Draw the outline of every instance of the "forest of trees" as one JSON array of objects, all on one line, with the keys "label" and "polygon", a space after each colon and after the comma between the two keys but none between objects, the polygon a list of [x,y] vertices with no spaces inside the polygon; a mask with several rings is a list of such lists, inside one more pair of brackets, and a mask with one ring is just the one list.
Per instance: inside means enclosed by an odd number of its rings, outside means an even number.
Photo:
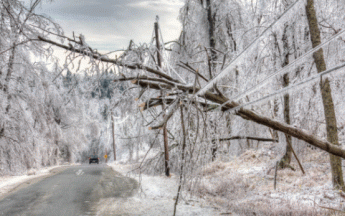
[{"label": "forest of trees", "polygon": [[[87,44],[87,32],[80,36],[66,37],[59,25],[48,18],[34,13],[34,9],[41,1],[34,1],[30,8],[25,8],[19,0],[3,0],[0,6],[1,18],[0,55],[1,59],[0,158],[0,175],[19,173],[35,167],[54,165],[63,161],[82,162],[90,152],[95,151],[99,154],[112,153],[111,117],[117,121],[115,131],[118,159],[138,160],[142,157],[141,168],[149,172],[179,173],[181,182],[194,176],[199,168],[213,161],[240,155],[247,149],[258,148],[262,142],[274,142],[274,147],[280,154],[279,169],[303,170],[303,158],[310,148],[314,151],[327,151],[330,156],[329,163],[334,188],[345,190],[342,167],[342,161],[345,157],[341,142],[345,140],[344,60],[345,40],[345,3],[341,0],[278,0],[274,1],[260,0],[186,0],[178,15],[182,28],[180,37],[175,41],[165,42],[158,22],[151,24],[155,35],[151,42],[138,45],[131,40],[127,49],[121,52],[114,59],[99,53]],[[46,62],[56,62],[52,53],[55,48],[63,48],[68,54],[64,66],[47,67]],[[87,69],[78,69],[79,59],[91,58],[91,63]],[[290,164],[292,160],[297,160],[299,165],[294,167]],[[145,158],[151,152],[155,152],[155,157]],[[71,72],[68,68],[72,63],[76,69]],[[41,61],[33,62],[33,56],[39,57]]]},{"label": "forest of trees", "polygon": [[[127,85],[123,84],[115,86],[113,80],[116,76],[112,70],[99,70],[95,73],[86,70],[72,74],[66,65],[74,64],[67,59],[63,67],[58,67],[57,60],[52,54],[53,50],[37,40],[37,36],[46,33],[62,34],[62,30],[59,25],[46,17],[33,13],[34,9],[42,2],[38,1],[33,2],[30,8],[25,8],[21,1],[1,1],[1,54],[1,68],[0,72],[1,80],[1,93],[0,151],[0,175],[15,174],[23,173],[30,169],[59,164],[66,162],[84,162],[91,153],[104,154],[106,150],[110,151],[111,138],[110,133],[110,111],[116,100],[114,100],[115,95],[122,95]],[[120,109],[113,114],[121,115]],[[36,61],[35,59],[45,59]]]}]

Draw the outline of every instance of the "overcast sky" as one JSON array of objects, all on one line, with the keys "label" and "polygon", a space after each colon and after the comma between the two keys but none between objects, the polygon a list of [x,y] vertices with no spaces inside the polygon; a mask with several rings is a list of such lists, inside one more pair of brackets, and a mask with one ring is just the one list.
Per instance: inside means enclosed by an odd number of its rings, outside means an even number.
[{"label": "overcast sky", "polygon": [[36,9],[36,13],[48,15],[63,28],[66,36],[71,36],[73,31],[77,34],[82,33],[86,38],[86,42],[92,47],[102,51],[111,51],[128,47],[129,40],[133,39],[135,43],[149,42],[153,31],[153,25],[156,15],[158,15],[164,41],[169,41],[178,38],[181,30],[179,21],[177,19],[179,10],[183,5],[183,0],[61,0],[50,3],[44,3]]}]

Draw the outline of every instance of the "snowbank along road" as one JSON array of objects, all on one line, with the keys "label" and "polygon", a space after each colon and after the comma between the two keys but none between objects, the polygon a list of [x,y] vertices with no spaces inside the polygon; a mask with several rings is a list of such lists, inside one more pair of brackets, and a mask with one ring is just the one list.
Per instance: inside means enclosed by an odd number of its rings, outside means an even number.
[{"label": "snowbank along road", "polygon": [[51,176],[24,188],[18,190],[1,199],[0,202],[0,215],[47,215],[51,216],[58,215],[69,215],[73,216],[80,215],[96,215],[95,207],[101,198],[118,197],[124,198],[134,195],[138,186],[137,182],[133,179],[125,177],[114,171],[110,167],[103,165],[82,165],[68,168],[58,174]]}]

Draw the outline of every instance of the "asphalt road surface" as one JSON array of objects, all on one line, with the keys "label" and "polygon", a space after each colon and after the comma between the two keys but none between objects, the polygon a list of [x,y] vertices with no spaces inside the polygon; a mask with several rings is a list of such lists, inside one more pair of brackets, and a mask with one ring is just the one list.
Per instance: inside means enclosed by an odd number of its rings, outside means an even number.
[{"label": "asphalt road surface", "polygon": [[4,215],[8,216],[15,215],[29,215],[60,216],[94,215],[98,212],[93,211],[101,198],[118,197],[128,197],[135,194],[138,186],[137,182],[133,179],[125,177],[114,171],[109,167],[105,165],[90,164],[92,165],[83,165],[70,167],[54,175],[50,176],[32,184],[13,192],[0,200],[0,215]]}]

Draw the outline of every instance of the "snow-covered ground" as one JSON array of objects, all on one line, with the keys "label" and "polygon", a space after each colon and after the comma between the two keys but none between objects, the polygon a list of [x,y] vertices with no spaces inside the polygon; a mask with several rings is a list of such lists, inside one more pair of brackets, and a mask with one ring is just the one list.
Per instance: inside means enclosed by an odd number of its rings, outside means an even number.
[{"label": "snow-covered ground", "polygon": [[228,162],[218,161],[209,164],[200,171],[201,181],[194,188],[195,193],[216,205],[224,211],[230,211],[242,215],[268,215],[323,215],[322,211],[329,210],[343,214],[345,209],[345,194],[341,191],[333,189],[331,181],[331,173],[328,154],[323,152],[311,151],[304,157],[302,163],[306,173],[304,176],[294,160],[291,165],[296,168],[296,172],[289,169],[278,170],[277,179],[277,187],[275,191],[274,186],[274,164],[281,157],[262,149],[257,150],[251,149]]},{"label": "snow-covered ground", "polygon": [[[178,176],[172,175],[170,178],[163,175],[157,176],[151,176],[143,174],[140,175],[129,172],[137,165],[125,165],[114,163],[108,164],[116,171],[125,176],[128,176],[137,180],[140,184],[138,193],[132,197],[128,198],[112,198],[102,199],[98,208],[98,215],[148,215],[152,216],[173,215],[174,207],[178,186]],[[183,196],[182,200],[180,195],[180,200],[177,209],[177,215],[186,216],[199,215],[197,216],[219,215],[219,213],[211,204],[207,203],[201,199],[195,198],[190,198],[190,196]]]},{"label": "snow-covered ground", "polygon": [[45,168],[38,169],[33,169],[28,171],[27,174],[23,175],[13,176],[0,176],[0,197],[1,197],[14,190],[19,186],[24,183],[37,178],[48,176],[51,172],[52,170],[66,166],[70,166],[68,165],[60,165],[56,166],[53,166]]}]

